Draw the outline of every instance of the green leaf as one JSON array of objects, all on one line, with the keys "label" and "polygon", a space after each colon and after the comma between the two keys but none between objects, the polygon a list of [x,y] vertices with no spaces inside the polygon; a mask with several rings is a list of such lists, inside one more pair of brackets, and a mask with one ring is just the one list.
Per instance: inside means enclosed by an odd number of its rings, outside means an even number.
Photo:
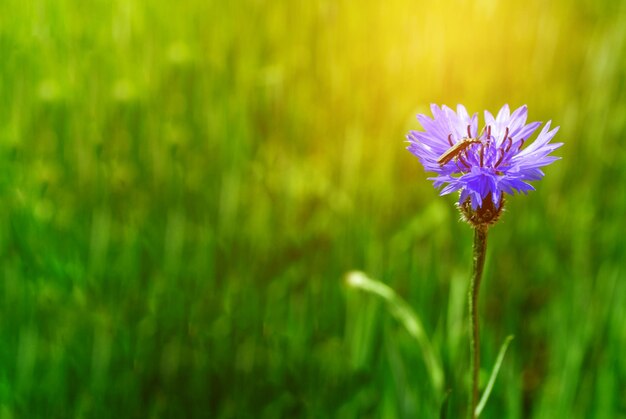
[{"label": "green leaf", "polygon": [[421,321],[418,316],[405,301],[394,292],[390,287],[383,283],[372,279],[368,277],[362,272],[354,271],[347,274],[347,283],[352,287],[357,288],[375,295],[383,299],[386,303],[392,315],[401,323],[411,336],[415,338],[421,348],[422,354],[431,382],[436,394],[441,394],[443,387],[444,376],[441,364],[426,334]]},{"label": "green leaf", "polygon": [[501,347],[491,374],[490,378],[481,398],[481,399],[475,410],[475,417],[479,417],[480,414],[485,406],[488,399],[493,388],[495,381],[504,358],[505,354],[510,343],[514,337],[513,335],[509,335],[505,340]]},{"label": "green leaf", "polygon": [[449,407],[450,396],[453,390],[449,389],[448,389],[445,394],[442,403],[440,411],[440,419],[447,419]]}]

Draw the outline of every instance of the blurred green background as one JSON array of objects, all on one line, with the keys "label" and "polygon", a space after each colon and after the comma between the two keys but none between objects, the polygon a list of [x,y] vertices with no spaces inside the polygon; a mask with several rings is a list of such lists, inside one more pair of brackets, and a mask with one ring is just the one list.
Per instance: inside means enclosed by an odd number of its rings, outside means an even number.
[{"label": "blurred green background", "polygon": [[454,196],[438,197],[417,160],[404,149],[407,130],[420,128],[413,115],[429,112],[429,104],[465,104],[471,113],[528,104],[530,118],[562,126],[555,140],[566,143],[556,154],[562,156],[530,195],[510,197],[502,221],[491,230],[486,272],[481,297],[483,367],[486,376],[506,335],[515,335],[483,418],[626,418],[626,45],[626,4],[622,1],[419,1],[355,2],[343,0],[289,1],[143,1],[2,0],[0,14],[0,418],[199,417],[224,418],[330,417],[349,418],[435,418],[444,395],[432,391],[418,345],[377,298],[347,286],[344,273],[357,268],[394,288],[418,313],[445,368],[452,417],[461,417],[465,409],[467,360],[466,289],[471,267],[472,229],[458,221]]}]

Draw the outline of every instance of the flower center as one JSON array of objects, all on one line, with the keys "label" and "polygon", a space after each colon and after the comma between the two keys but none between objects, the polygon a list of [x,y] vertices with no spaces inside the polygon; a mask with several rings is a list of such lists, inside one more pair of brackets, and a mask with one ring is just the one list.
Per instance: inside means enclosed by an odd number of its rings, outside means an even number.
[{"label": "flower center", "polygon": [[511,130],[507,126],[501,141],[496,141],[496,138],[492,136],[492,129],[491,125],[486,125],[477,137],[472,137],[471,126],[467,125],[467,137],[453,143],[452,138],[453,136],[451,132],[448,137],[450,148],[439,158],[438,163],[443,166],[449,162],[454,161],[459,174],[463,174],[468,173],[474,167],[486,168],[495,171],[496,174],[501,175],[501,170],[506,168],[513,156],[520,152],[525,140],[516,140],[509,134]]}]

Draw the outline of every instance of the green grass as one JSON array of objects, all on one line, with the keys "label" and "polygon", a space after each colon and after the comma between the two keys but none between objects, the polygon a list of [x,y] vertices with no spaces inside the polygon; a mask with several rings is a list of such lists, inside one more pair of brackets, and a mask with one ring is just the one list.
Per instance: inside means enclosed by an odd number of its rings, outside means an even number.
[{"label": "green grass", "polygon": [[137,1],[5,0],[0,11],[0,418],[182,417],[241,418],[307,417],[374,418],[436,417],[443,395],[434,393],[418,345],[378,299],[347,286],[344,274],[357,268],[389,285],[415,310],[441,359],[450,393],[451,417],[460,417],[465,410],[468,351],[465,294],[471,266],[471,228],[459,222],[452,197],[439,198],[415,158],[403,148],[406,131],[419,128],[413,114],[428,111],[428,103],[465,104],[471,111],[529,104],[530,118],[560,124],[561,160],[546,169],[547,176],[529,196],[510,197],[502,221],[491,230],[485,278],[481,289],[482,349],[485,384],[504,338],[515,335],[482,418],[626,418],[626,216],[626,47],[626,5],[622,2],[563,1],[514,3],[392,0],[379,5],[340,1],[242,1],[224,5],[216,1]]}]

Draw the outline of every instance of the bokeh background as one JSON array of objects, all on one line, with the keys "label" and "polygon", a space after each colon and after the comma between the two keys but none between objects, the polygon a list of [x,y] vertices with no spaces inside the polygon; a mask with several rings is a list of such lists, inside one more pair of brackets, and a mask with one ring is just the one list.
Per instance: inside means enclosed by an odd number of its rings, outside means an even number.
[{"label": "bokeh background", "polygon": [[467,357],[466,289],[471,267],[472,229],[458,221],[453,196],[439,197],[416,159],[404,149],[407,130],[420,128],[414,115],[429,112],[429,104],[465,104],[472,113],[528,104],[530,118],[562,126],[556,140],[566,143],[533,194],[509,198],[503,220],[491,230],[486,272],[481,297],[483,367],[485,379],[507,334],[515,335],[483,418],[626,418],[626,4],[622,1],[415,1],[357,2],[341,0],[285,1],[45,0],[2,0],[0,14],[0,418],[199,417],[224,418],[421,418],[436,417],[445,394],[432,390],[418,345],[378,298],[346,285],[345,272],[358,269],[393,288],[418,314],[445,369],[450,417],[461,417],[465,412]]}]

